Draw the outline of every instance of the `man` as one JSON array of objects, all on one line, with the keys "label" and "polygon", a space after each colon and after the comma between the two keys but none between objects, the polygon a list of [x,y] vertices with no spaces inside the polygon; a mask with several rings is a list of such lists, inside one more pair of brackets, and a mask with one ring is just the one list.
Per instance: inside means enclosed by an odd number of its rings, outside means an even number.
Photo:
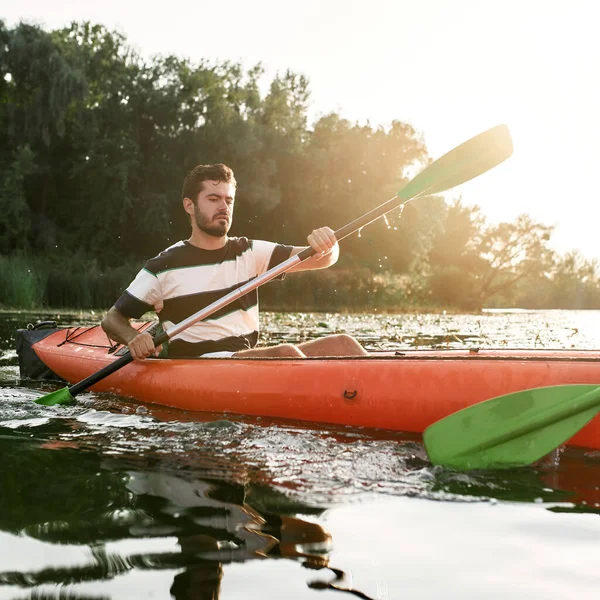
[{"label": "man", "polygon": [[[190,218],[192,233],[189,239],[176,243],[148,262],[102,320],[102,328],[112,339],[127,345],[134,359],[142,359],[157,353],[149,333],[139,333],[128,321],[152,310],[156,311],[163,326],[166,330],[226,294],[304,249],[262,241],[227,237],[232,221],[236,189],[236,183],[232,169],[222,164],[196,166],[185,178],[182,192],[184,209]],[[210,356],[258,357],[350,356],[368,354],[357,341],[346,335],[334,335],[297,345],[286,344],[256,349],[259,328],[258,291],[254,290],[202,321],[189,327],[169,341],[169,357]],[[329,267],[337,261],[339,251],[334,232],[327,226],[312,231],[307,241],[317,254],[291,268],[289,272]]]}]

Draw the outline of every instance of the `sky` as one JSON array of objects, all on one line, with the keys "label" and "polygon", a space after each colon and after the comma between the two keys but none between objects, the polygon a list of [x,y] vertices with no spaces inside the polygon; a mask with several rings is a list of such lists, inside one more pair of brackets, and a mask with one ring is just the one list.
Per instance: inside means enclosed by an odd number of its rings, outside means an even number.
[{"label": "sky", "polygon": [[311,94],[310,119],[335,111],[351,121],[386,127],[395,119],[409,123],[421,134],[433,159],[471,137],[500,123],[508,124],[514,143],[514,154],[507,162],[447,195],[449,199],[460,195],[466,204],[479,206],[490,223],[513,219],[525,212],[538,222],[556,226],[551,245],[561,253],[576,249],[587,259],[600,259],[599,211],[600,197],[595,177],[600,159],[600,36],[597,31],[597,0],[304,0],[294,3],[277,0],[170,1],[165,3],[115,0],[87,3],[76,0],[21,0],[0,8],[0,15],[10,27],[22,19],[52,30],[74,21],[90,20],[121,32],[141,55],[173,54],[195,60],[236,60],[249,68],[260,61],[266,69],[266,81],[276,73],[290,69],[309,78]]}]

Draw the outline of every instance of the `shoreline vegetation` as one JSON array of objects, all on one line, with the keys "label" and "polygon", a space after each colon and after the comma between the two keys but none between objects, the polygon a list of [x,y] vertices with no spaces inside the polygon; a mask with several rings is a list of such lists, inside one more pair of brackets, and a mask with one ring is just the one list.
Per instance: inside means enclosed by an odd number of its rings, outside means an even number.
[{"label": "shoreline vegetation", "polygon": [[[8,259],[0,256],[0,311],[17,313],[48,312],[57,314],[79,312],[101,317],[112,305],[134,276],[138,267],[133,265],[123,265],[117,268],[101,271],[96,264],[78,260],[70,262],[20,257]],[[400,313],[431,312],[461,312],[454,307],[436,305],[406,298],[407,289],[401,289],[401,278],[385,275],[373,276],[369,271],[347,269],[330,272],[322,271],[299,273],[289,276],[282,282],[271,282],[261,287],[259,291],[261,310],[273,312],[355,313],[362,312]]]},{"label": "shoreline vegetation", "polygon": [[[420,171],[431,160],[421,132],[400,119],[384,127],[350,121],[333,111],[309,122],[310,88],[306,77],[288,70],[266,82],[263,66],[168,56],[140,57],[122,34],[86,21],[51,31],[24,22],[10,28],[0,19],[0,202],[0,306],[22,309],[110,307],[148,259],[190,233],[179,193],[184,175],[197,164],[223,162],[234,168],[238,185],[232,235],[302,246],[313,228],[329,224],[334,229],[394,196],[407,182],[409,174]],[[478,207],[462,205],[460,197],[429,196],[410,203],[344,240],[339,263],[328,270],[298,274],[260,288],[261,307],[265,310],[407,312],[442,311],[479,313],[483,308],[600,309],[600,266],[574,251],[561,256],[550,248],[554,228],[521,215],[511,222],[489,223]]]},{"label": "shoreline vegetation", "polygon": [[[538,281],[537,296],[515,295],[512,302],[489,302],[481,305],[458,302],[441,303],[432,290],[409,275],[397,275],[389,272],[374,274],[367,268],[340,268],[336,265],[328,270],[296,273],[287,277],[282,281],[273,281],[262,286],[259,291],[261,310],[270,312],[410,314],[419,313],[480,314],[484,308],[557,309],[600,309],[597,292],[591,282],[587,282],[575,279],[571,295],[556,295],[562,302],[538,302],[534,300],[551,297],[554,282],[550,280]],[[40,257],[34,258],[23,256],[9,257],[0,256],[0,312],[26,313],[37,312],[59,314],[81,313],[100,318],[113,304],[132,279],[139,268],[139,264],[125,263],[117,267],[101,269],[96,262],[75,258]]]}]

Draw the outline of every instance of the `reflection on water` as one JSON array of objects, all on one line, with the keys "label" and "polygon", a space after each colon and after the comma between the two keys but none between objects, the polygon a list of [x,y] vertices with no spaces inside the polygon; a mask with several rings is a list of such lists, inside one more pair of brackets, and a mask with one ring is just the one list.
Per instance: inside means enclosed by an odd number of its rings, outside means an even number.
[{"label": "reflection on water", "polygon": [[[175,598],[218,598],[224,563],[269,558],[294,558],[313,570],[327,568],[331,537],[324,527],[294,514],[301,508],[304,515],[319,515],[320,509],[296,505],[267,486],[235,482],[236,474],[221,472],[231,480],[206,479],[190,465],[190,455],[160,455],[160,451],[148,456],[101,454],[79,449],[76,441],[62,442],[56,435],[64,424],[56,424],[37,432],[34,442],[28,435],[0,428],[0,454],[11,467],[2,470],[0,527],[3,531],[53,544],[74,545],[88,544],[91,549],[89,564],[59,568],[47,566],[24,572],[0,572],[0,583],[23,587],[110,579],[130,569],[179,569],[170,591]],[[166,552],[121,555],[107,551],[107,543],[130,539],[174,538],[177,544],[168,543]]]},{"label": "reflection on water", "polygon": [[580,449],[571,448],[562,450],[559,465],[544,462],[531,467],[506,471],[474,471],[466,473],[459,473],[440,468],[434,468],[435,477],[434,490],[458,495],[480,497],[513,502],[564,503],[559,509],[564,512],[592,512],[600,514],[600,460],[594,454]]},{"label": "reflection on water", "polygon": [[[33,398],[54,388],[44,383],[19,381],[12,332],[32,319],[17,314],[0,321],[0,459],[0,598],[258,598],[312,598],[322,590],[359,598],[419,598],[442,597],[432,591],[441,585],[451,598],[462,568],[448,558],[430,553],[426,562],[414,558],[440,544],[460,548],[465,556],[463,577],[476,579],[473,585],[464,587],[461,598],[511,597],[509,570],[492,588],[467,565],[479,558],[474,538],[483,544],[490,538],[499,547],[514,540],[494,526],[494,519],[469,521],[470,511],[455,508],[488,505],[539,507],[550,519],[592,517],[600,515],[600,454],[570,448],[534,467],[509,471],[458,473],[431,466],[417,436],[343,428],[311,429],[310,425],[187,413],[158,406],[147,407],[109,394],[83,393],[72,407],[46,407],[32,403]],[[551,314],[421,315],[356,316],[266,315],[268,341],[291,341],[340,330],[355,334],[367,347],[403,349],[418,346],[598,347],[600,332],[591,316],[556,311]],[[423,520],[412,524],[408,499],[432,506],[431,516],[461,514],[463,520],[450,542],[426,517],[428,509],[418,508]],[[553,544],[569,546],[575,564],[584,564],[590,549],[584,545],[578,555],[578,537],[585,538],[582,520],[570,539],[569,528],[557,528]],[[547,529],[532,529],[528,538],[514,542],[536,556],[548,543]],[[561,582],[584,598],[592,578],[584,581],[565,564]],[[519,575],[532,590],[545,577],[543,568]],[[413,536],[409,545],[405,535],[409,525],[422,532],[422,549]],[[557,583],[555,595],[545,589],[530,597],[551,599],[563,588]],[[380,498],[398,502],[387,509],[380,508]],[[513,522],[521,523],[529,513],[519,512]],[[339,515],[353,515],[341,527]],[[398,556],[413,567],[404,570]]]},{"label": "reflection on water", "polygon": [[[560,511],[600,511],[599,483],[600,462],[570,449],[562,458],[560,468],[542,464],[534,468],[497,472],[455,473],[429,465],[418,444],[345,432],[324,432],[219,421],[213,423],[160,421],[151,416],[123,415],[71,408],[73,413],[65,418],[36,419],[23,426],[0,427],[0,453],[5,465],[0,474],[0,531],[60,548],[87,548],[87,552],[66,559],[53,552],[30,562],[25,569],[0,569],[0,584],[18,590],[109,581],[133,571],[172,573],[169,595],[177,599],[219,599],[227,564],[282,559],[297,561],[306,570],[321,572],[306,579],[306,590],[337,590],[360,598],[378,598],[354,583],[343,565],[331,560],[330,554],[335,542],[322,519],[324,510],[365,499],[365,492],[465,502],[478,500],[539,502]],[[394,522],[381,521],[380,528],[394,536]],[[325,476],[319,477],[310,463],[318,463]],[[296,456],[285,465],[278,453]],[[348,457],[354,472],[345,474]],[[318,506],[315,498],[326,501]],[[136,451],[136,438],[142,451]]]}]

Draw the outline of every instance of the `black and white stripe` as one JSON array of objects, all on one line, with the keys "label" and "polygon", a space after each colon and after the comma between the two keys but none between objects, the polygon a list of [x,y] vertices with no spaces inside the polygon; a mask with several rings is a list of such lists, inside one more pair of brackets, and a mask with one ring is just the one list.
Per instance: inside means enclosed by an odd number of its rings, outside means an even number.
[{"label": "black and white stripe", "polygon": [[[246,238],[230,238],[224,248],[217,250],[206,250],[198,248],[186,241],[178,242],[147,262],[145,266],[114,305],[121,313],[130,318],[138,318],[146,312],[156,310],[165,330],[211,304],[240,286],[287,259],[291,253],[292,247],[259,240],[250,241]],[[258,340],[259,320],[258,291],[254,290],[215,313],[205,320],[190,327],[173,338],[169,345],[170,355],[195,355],[224,350],[235,351],[255,346]]]}]

